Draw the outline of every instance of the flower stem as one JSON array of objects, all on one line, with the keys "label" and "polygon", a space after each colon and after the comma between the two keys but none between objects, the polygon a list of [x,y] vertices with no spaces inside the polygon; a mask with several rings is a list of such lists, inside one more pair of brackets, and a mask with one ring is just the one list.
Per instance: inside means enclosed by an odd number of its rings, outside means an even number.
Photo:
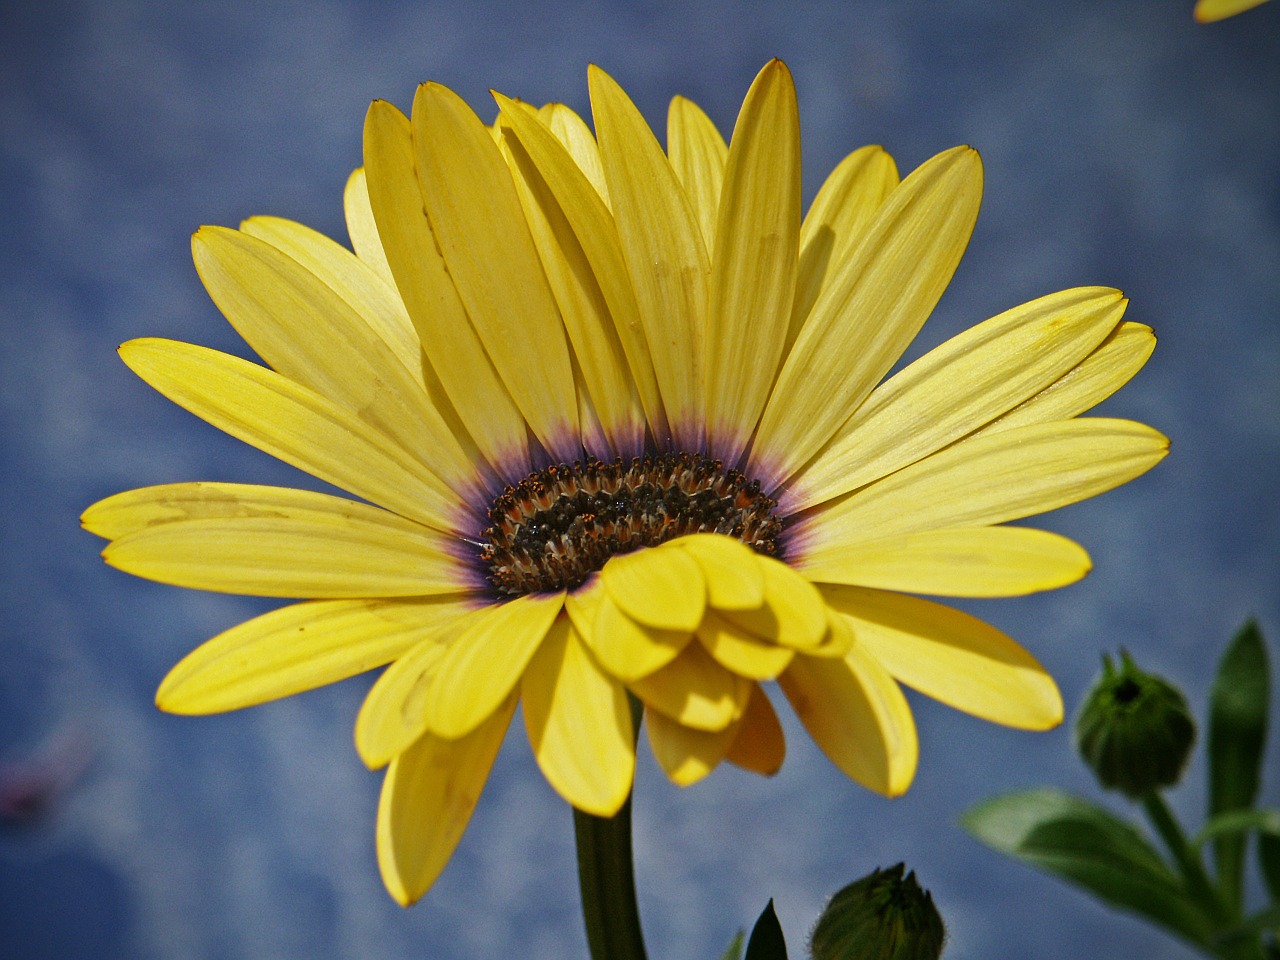
[{"label": "flower stem", "polygon": [[1219,893],[1210,880],[1199,855],[1190,845],[1180,824],[1159,793],[1153,789],[1142,798],[1144,810],[1175,860],[1186,884],[1189,893],[1221,924],[1229,919]]},{"label": "flower stem", "polygon": [[[580,889],[589,950],[592,960],[647,960],[635,890],[631,835],[631,799],[630,795],[616,815],[606,818],[573,809]],[[638,731],[641,711],[639,703],[631,698],[633,729]]]}]

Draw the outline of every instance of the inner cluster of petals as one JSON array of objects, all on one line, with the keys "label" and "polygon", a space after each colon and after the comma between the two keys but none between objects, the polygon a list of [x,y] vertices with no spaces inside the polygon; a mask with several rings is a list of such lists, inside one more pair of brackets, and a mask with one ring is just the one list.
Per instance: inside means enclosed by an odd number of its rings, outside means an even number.
[{"label": "inner cluster of petals", "polygon": [[781,521],[773,514],[778,502],[762,494],[759,482],[704,455],[673,453],[607,461],[592,458],[557,464],[530,474],[497,497],[488,512],[490,526],[484,531],[481,558],[485,576],[498,593],[508,595],[576,588],[613,556],[696,533],[717,533],[734,537],[764,555],[777,556]]}]

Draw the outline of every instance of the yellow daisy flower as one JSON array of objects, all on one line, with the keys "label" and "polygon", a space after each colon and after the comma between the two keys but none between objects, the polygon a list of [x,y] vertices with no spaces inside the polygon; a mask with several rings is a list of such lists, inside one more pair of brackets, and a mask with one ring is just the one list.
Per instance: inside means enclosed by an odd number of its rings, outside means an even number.
[{"label": "yellow daisy flower", "polygon": [[940,298],[970,237],[981,197],[981,161],[967,146],[941,152],[903,180],[881,147],[862,147],[837,165],[802,219],[798,112],[790,72],[774,60],[751,85],[729,144],[688,99],[672,101],[665,153],[634,105],[603,70],[589,71],[594,131],[563,105],[539,109],[499,96],[499,122],[488,128],[452,91],[432,83],[418,89],[410,119],[383,101],[371,105],[365,128],[365,165],[350,178],[344,201],[354,253],[297,223],[267,217],[194,235],[194,261],[212,298],[266,366],[189,344],[146,338],[122,346],[123,361],[158,391],[215,426],[360,498],[233,483],[181,483],[125,492],[90,507],[83,524],[108,540],[106,562],[138,576],[205,590],[305,599],[217,635],[174,667],[157,694],[163,710],[196,714],[243,708],[391,664],[371,689],[356,723],[356,747],[370,767],[388,766],[376,829],[380,864],[390,893],[407,904],[430,888],[461,836],[519,701],[532,750],[549,783],[576,809],[608,817],[629,797],[636,753],[629,696],[642,703],[650,749],[673,782],[690,785],[725,760],[768,775],[783,763],[783,732],[763,685],[774,680],[818,745],[846,775],[887,796],[906,790],[917,763],[917,737],[900,682],[978,717],[1033,730],[1058,724],[1063,706],[1055,684],[1031,655],[992,626],[916,594],[996,598],[1058,587],[1081,578],[1090,565],[1081,547],[1050,532],[1001,524],[1087,498],[1142,474],[1166,454],[1166,438],[1140,423],[1076,417],[1119,388],[1143,365],[1155,343],[1148,327],[1122,321],[1126,301],[1117,291],[1093,286],[1054,293],[983,322],[885,379]]},{"label": "yellow daisy flower", "polygon": [[1260,5],[1266,0],[1197,0],[1193,13],[1194,19],[1202,23],[1213,22],[1231,17]]}]

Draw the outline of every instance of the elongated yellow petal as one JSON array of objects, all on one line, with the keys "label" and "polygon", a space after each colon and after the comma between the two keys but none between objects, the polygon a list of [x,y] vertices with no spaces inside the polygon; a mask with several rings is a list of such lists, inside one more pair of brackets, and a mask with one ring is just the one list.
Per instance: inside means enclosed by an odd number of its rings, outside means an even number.
[{"label": "elongated yellow petal", "polygon": [[706,285],[709,266],[693,210],[666,157],[638,110],[618,85],[597,66],[589,69],[592,109],[613,212],[675,446],[690,451],[702,448],[703,434]]},{"label": "elongated yellow petal", "polygon": [[371,207],[396,286],[412,319],[428,359],[463,422],[490,464],[500,472],[519,474],[528,471],[527,430],[524,419],[496,370],[470,321],[442,257],[424,206],[415,166],[411,122],[392,105],[376,100],[369,109],[364,132],[365,169]]},{"label": "elongated yellow petal", "polygon": [[731,141],[717,223],[715,250],[710,279],[706,337],[706,422],[709,444],[728,462],[736,462],[751,437],[777,372],[788,331],[796,281],[801,201],[800,130],[792,75],[780,61],[774,59],[760,72],[745,98]]},{"label": "elongated yellow petal", "polygon": [[[615,223],[598,191],[588,181],[589,175],[580,166],[582,160],[523,110],[513,109],[515,102],[497,95],[503,117],[547,187],[581,247],[581,255],[588,264],[629,367],[634,385],[654,436],[670,435],[648,345]],[[567,127],[570,145],[590,134],[578,132],[577,123]],[[588,149],[584,143],[580,148],[600,159],[593,139]]]},{"label": "elongated yellow petal", "polygon": [[575,372],[580,376],[614,452],[605,456],[621,455],[628,458],[642,453],[645,429],[645,415],[629,369],[627,358],[589,261],[573,229],[553,193],[522,144],[511,135],[502,141],[524,212],[576,357]]},{"label": "elongated yellow petal", "polygon": [[571,613],[582,636],[603,666],[613,675],[623,681],[632,681],[655,671],[671,662],[691,640],[693,634],[687,630],[670,630],[641,625],[626,614],[602,588],[592,605],[592,619],[587,622],[580,613]]},{"label": "elongated yellow petal", "polygon": [[1266,0],[1198,0],[1193,11],[1194,19],[1201,23],[1215,22],[1241,13],[1259,5]]},{"label": "elongated yellow petal", "polygon": [[453,641],[438,667],[427,704],[427,722],[429,729],[442,736],[455,738],[465,735],[484,721],[503,701],[515,686],[529,661],[563,608],[564,593],[531,594],[518,597],[490,608],[488,616],[476,620]]},{"label": "elongated yellow petal", "polygon": [[1056,381],[1006,414],[976,431],[974,435],[1033,423],[1069,419],[1092,408],[1128,382],[1145,364],[1155,347],[1156,339],[1151,329],[1143,324],[1126,322],[1121,324],[1086,358]]},{"label": "elongated yellow petal", "polygon": [[801,330],[782,369],[760,423],[748,470],[755,478],[782,481],[817,452],[899,358],[938,301],[959,262],[975,223],[982,189],[981,163],[975,150],[959,146],[934,157],[908,176],[880,207],[860,241],[830,279]]},{"label": "elongated yellow petal", "polygon": [[503,740],[516,704],[512,696],[466,737],[450,740],[428,733],[392,761],[384,780],[377,817],[377,857],[387,892],[402,906],[407,906],[425,894],[443,870],[465,830]]},{"label": "elongated yellow petal", "polygon": [[709,258],[713,256],[716,225],[729,148],[714,124],[696,104],[684,97],[675,96],[668,107],[667,147],[670,163],[682,185],[694,211]]},{"label": "elongated yellow petal", "polygon": [[355,727],[355,745],[362,760],[371,770],[383,767],[417,740],[427,729],[425,707],[436,669],[447,648],[447,643],[484,611],[473,611],[469,616],[439,627],[392,663],[368,692],[362,704]]},{"label": "elongated yellow petal", "polygon": [[772,558],[757,555],[755,559],[764,576],[765,602],[760,608],[743,610],[721,609],[717,612],[733,626],[758,640],[800,650],[810,649],[821,644],[828,631],[827,612],[819,593],[813,585],[785,564]]},{"label": "elongated yellow petal", "polygon": [[688,644],[680,655],[660,669],[641,678],[629,682],[628,686],[648,707],[688,727],[701,730],[721,730],[743,714],[752,685],[751,681],[726,669],[712,659],[700,644]]},{"label": "elongated yellow petal", "polygon": [[757,680],[774,680],[789,664],[796,651],[792,648],[762,641],[709,610],[696,630],[696,637],[715,661],[737,674]]},{"label": "elongated yellow petal", "polygon": [[714,608],[745,610],[756,609],[762,606],[765,598],[764,575],[751,549],[733,537],[714,534],[694,534],[671,541],[663,549],[679,549],[693,555],[706,581],[708,605]]},{"label": "elongated yellow petal", "polygon": [[213,300],[245,340],[279,373],[330,398],[384,434],[455,488],[475,487],[474,457],[460,443],[427,397],[420,378],[415,379],[371,323],[326,282],[280,250],[248,234],[217,227],[204,227],[193,236],[192,245],[196,267]]},{"label": "elongated yellow petal", "polygon": [[563,326],[531,237],[507,166],[487,128],[458,96],[440,84],[420,85],[413,107],[413,140],[419,183],[432,228],[460,298],[487,353],[531,429],[548,451],[567,462],[579,455],[576,393]]},{"label": "elongated yellow petal", "polygon": [[567,617],[558,618],[527,668],[521,682],[521,700],[529,742],[545,777],[567,802],[579,809],[602,817],[614,816],[630,794],[635,764],[634,733],[625,689],[596,663]]},{"label": "elongated yellow petal", "polygon": [[144,526],[111,542],[102,553],[107,563],[134,575],[190,588],[263,596],[325,599],[432,595],[466,591],[471,585],[471,571],[455,554],[455,539],[379,508],[333,496],[298,489],[220,485],[218,493],[187,518]]},{"label": "elongated yellow petal", "polygon": [[690,632],[699,624],[706,606],[707,594],[706,582],[698,562],[689,554],[680,550],[664,549],[643,549],[611,557],[601,571],[601,579],[610,597],[628,616],[642,624],[660,629]]},{"label": "elongated yellow petal", "polygon": [[733,724],[720,731],[694,730],[651,710],[646,716],[645,726],[652,751],[660,767],[671,781],[681,787],[689,786],[705,777],[723,760],[735,741],[739,725]]},{"label": "elongated yellow petal", "polygon": [[140,339],[121,345],[120,355],[129,368],[164,396],[225,432],[315,476],[398,513],[446,531],[458,530],[465,515],[456,494],[386,437],[324,397],[256,364],[199,346],[158,339]]},{"label": "elongated yellow petal", "polygon": [[785,758],[785,736],[777,715],[763,689],[758,685],[753,685],[747,707],[737,727],[737,734],[725,757],[731,763],[764,776],[772,776],[780,769]]},{"label": "elongated yellow petal", "polygon": [[240,227],[241,233],[264,241],[288,256],[331,288],[387,346],[419,385],[424,387],[422,348],[415,329],[389,275],[382,276],[375,267],[324,235],[294,221],[272,216],[257,216],[244,221]]},{"label": "elongated yellow petal", "polygon": [[367,180],[364,168],[360,166],[352,172],[345,186],[343,198],[345,219],[352,248],[358,257],[373,269],[382,280],[393,290],[396,286],[374,218],[369,196]]},{"label": "elongated yellow petal", "polygon": [[807,563],[827,562],[829,554],[855,544],[936,528],[987,526],[1044,512],[1099,494],[1146,472],[1167,454],[1168,440],[1153,429],[1130,421],[1089,418],[1036,424],[986,434],[956,444],[813,512],[795,528],[790,550]]},{"label": "elongated yellow petal", "polygon": [[608,192],[597,142],[588,125],[579,115],[565,104],[551,103],[538,112],[545,125],[561,143],[581,171],[607,206],[608,202]]},{"label": "elongated yellow petal", "polygon": [[441,623],[457,619],[475,606],[470,597],[444,596],[418,599],[374,599],[313,601],[290,605],[249,620],[210,639],[182,659],[163,680],[156,695],[157,707],[171,713],[194,715],[216,713],[243,708],[333,683],[391,662]]},{"label": "elongated yellow petal", "polygon": [[1067,290],[1021,305],[968,330],[925,355],[875,390],[810,464],[800,470],[786,496],[786,510],[796,510],[830,499],[888,474],[935,451],[987,423],[1043,389],[1081,361],[1119,324],[1126,302],[1116,290],[1096,287]]},{"label": "elongated yellow petal", "polygon": [[857,243],[881,204],[900,182],[896,165],[892,157],[879,146],[872,145],[860,148],[844,158],[829,175],[817,194],[802,222],[795,302],[787,342],[788,352],[819,296]]},{"label": "elongated yellow petal", "polygon": [[823,593],[829,603],[850,621],[858,638],[858,645],[901,682],[948,705],[984,719],[1022,729],[1043,730],[1057,725],[1063,718],[1063,704],[1055,682],[1026,650],[995,628],[956,609],[918,598],[848,586],[823,586]]},{"label": "elongated yellow petal", "polygon": [[810,564],[800,557],[795,567],[808,578],[819,583],[841,583],[882,589],[958,597],[1008,597],[1057,588],[1078,581],[1091,567],[1087,552],[1068,538],[1037,529],[998,526],[991,527],[927,530],[879,541],[852,544],[839,551],[831,551]]},{"label": "elongated yellow petal", "polygon": [[886,672],[855,645],[844,659],[797,657],[778,682],[810,735],[836,767],[852,779],[881,794],[895,796],[905,792],[913,777],[918,756],[918,742],[910,709],[899,687]]}]

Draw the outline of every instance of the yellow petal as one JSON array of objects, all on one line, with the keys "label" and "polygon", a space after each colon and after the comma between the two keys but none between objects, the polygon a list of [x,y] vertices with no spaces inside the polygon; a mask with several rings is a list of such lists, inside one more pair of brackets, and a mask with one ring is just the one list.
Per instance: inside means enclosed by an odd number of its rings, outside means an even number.
[{"label": "yellow petal", "polygon": [[736,723],[718,731],[706,731],[690,729],[658,713],[648,712],[645,725],[652,752],[662,770],[672,782],[681,787],[689,786],[706,776],[723,760],[735,741],[738,731]]},{"label": "yellow petal", "polygon": [[454,531],[475,522],[466,518],[456,494],[385,436],[328,399],[269,370],[236,357],[193,345],[157,339],[140,339],[121,345],[120,357],[140,377],[166,397],[225,432],[351,493],[441,530]]},{"label": "yellow petal", "polygon": [[765,585],[765,603],[760,608],[752,610],[719,609],[720,615],[735,627],[758,640],[800,650],[806,650],[821,644],[828,631],[826,608],[816,588],[784,563],[769,557],[757,555],[755,559],[764,575]]},{"label": "yellow petal", "polygon": [[438,628],[393,662],[368,692],[358,714],[355,729],[355,744],[362,761],[371,769],[381,768],[414,743],[427,729],[425,707],[436,669],[450,641],[483,611],[472,611],[472,615]]},{"label": "yellow petal", "polygon": [[[627,358],[588,259],[560,205],[525,148],[512,135],[503,139],[504,154],[510,165],[523,210],[573,348],[575,373],[580,376],[614,452],[604,454],[608,458],[619,454],[626,458],[642,454],[646,419],[629,370]],[[530,118],[533,127],[546,137],[551,135]],[[498,96],[499,106],[511,103]]]},{"label": "yellow petal", "polygon": [[509,171],[494,140],[481,121],[457,95],[439,84],[420,85],[412,110],[413,138],[419,183],[433,230],[458,294],[484,347],[532,431],[551,454],[567,462],[580,454],[574,380],[563,326],[531,237]]},{"label": "yellow petal", "polygon": [[[704,318],[709,267],[694,212],[666,157],[638,110],[618,85],[597,66],[588,70],[594,119],[613,212],[667,416],[677,448],[695,451],[703,446]],[[656,437],[661,444],[669,440],[664,436]]]},{"label": "yellow petal", "polygon": [[1063,704],[1054,680],[1028,652],[996,628],[953,608],[917,598],[853,587],[831,586],[822,588],[827,601],[851,622],[858,638],[858,645],[900,681],[948,705],[987,720],[1023,729],[1042,730],[1056,726],[1063,718]]},{"label": "yellow petal", "polygon": [[377,817],[377,855],[383,880],[391,896],[404,907],[423,896],[441,873],[466,828],[505,735],[516,702],[513,696],[467,736],[452,740],[427,733],[391,763],[384,780]]},{"label": "yellow petal", "polygon": [[706,605],[707,595],[706,582],[698,563],[691,555],[679,550],[643,548],[627,554],[616,555],[608,560],[601,571],[601,579],[610,597],[628,616],[642,624],[660,629],[690,632],[698,625]]},{"label": "yellow petal", "polygon": [[[516,102],[498,96],[503,119],[526,152],[571,227],[600,292],[615,333],[625,355],[638,396],[655,437],[670,435],[648,345],[615,223],[604,201],[588,180],[590,172],[583,174],[581,152],[586,151],[600,161],[594,139],[574,153],[522,110],[512,109]],[[567,129],[571,146],[588,136],[571,123]]]},{"label": "yellow petal", "polygon": [[484,721],[503,701],[515,686],[529,661],[563,608],[564,593],[528,594],[493,606],[488,616],[476,619],[454,640],[437,668],[426,710],[428,728],[442,736],[455,738],[465,735]]},{"label": "yellow petal", "polygon": [[808,732],[834,765],[851,778],[870,789],[889,797],[905,792],[914,775],[918,753],[916,733],[910,709],[900,689],[888,674],[856,644],[844,659],[797,657],[778,681]]},{"label": "yellow petal", "polygon": [[747,707],[737,727],[737,734],[724,759],[740,767],[765,776],[772,776],[780,769],[785,758],[785,736],[779,720],[766,694],[759,685],[753,685]]},{"label": "yellow petal", "polygon": [[395,280],[386,257],[370,204],[365,168],[361,167],[351,172],[344,190],[344,213],[349,236],[354,252],[364,262],[381,278],[390,289],[395,289]]},{"label": "yellow petal", "polygon": [[584,639],[603,666],[613,675],[623,681],[633,680],[653,672],[672,661],[690,641],[693,634],[686,630],[668,630],[641,625],[623,611],[602,588],[593,606],[594,612],[591,621],[584,621],[579,613],[575,622]]},{"label": "yellow petal", "polygon": [[845,262],[881,204],[900,182],[894,159],[879,146],[873,145],[860,148],[847,156],[836,166],[819,190],[802,222],[795,302],[787,342],[788,352],[822,291],[836,272],[836,267]]},{"label": "yellow petal", "polygon": [[324,235],[294,221],[272,216],[251,217],[240,225],[241,233],[264,241],[294,260],[310,273],[330,287],[388,347],[418,385],[424,387],[422,348],[417,333],[391,280],[380,275],[376,268]]},{"label": "yellow petal", "polygon": [[579,169],[586,177],[607,206],[608,200],[607,186],[597,143],[587,124],[575,111],[563,104],[553,103],[543,108],[539,114],[546,126],[563,145]]},{"label": "yellow petal", "polygon": [[667,145],[669,160],[692,205],[709,258],[713,254],[716,223],[729,148],[714,124],[696,104],[678,95],[670,103],[668,112]]},{"label": "yellow petal", "polygon": [[781,371],[762,418],[747,472],[769,487],[787,477],[816,453],[901,356],[943,293],[966,246],[977,215],[982,186],[981,165],[975,150],[960,146],[935,157],[910,174],[880,207],[859,243],[835,270],[805,323]]},{"label": "yellow petal", "polygon": [[849,545],[838,552],[829,552],[812,564],[797,558],[796,566],[808,579],[822,583],[841,583],[882,589],[948,596],[979,597],[1007,597],[1058,588],[1077,581],[1089,571],[1091,565],[1086,551],[1068,538],[1037,529],[1001,526],[921,531],[884,540]]},{"label": "yellow petal", "polygon": [[710,281],[706,336],[706,423],[709,444],[728,462],[737,462],[755,428],[777,372],[789,327],[796,280],[801,204],[800,134],[797,102],[790,72],[780,60],[773,60],[762,69],[745,98],[731,141],[718,216]]},{"label": "yellow petal", "polygon": [[495,369],[470,321],[442,257],[424,206],[415,167],[411,122],[392,105],[376,100],[369,109],[364,132],[365,167],[370,203],[392,274],[428,359],[463,422],[490,464],[499,471],[519,475],[529,470],[525,421]]},{"label": "yellow petal", "polygon": [[[235,328],[263,359],[280,374],[333,400],[387,436],[456,489],[464,483],[463,495],[476,492],[473,459],[428,399],[420,378],[416,379],[367,319],[321,278],[275,247],[248,234],[217,227],[204,227],[193,236],[192,247],[197,270],[212,298]],[[352,256],[348,266],[359,265]]]},{"label": "yellow petal", "polygon": [[935,528],[987,526],[1040,513],[1096,495],[1143,474],[1166,455],[1169,441],[1155,430],[1130,421],[1088,418],[1029,425],[987,434],[962,441],[866,487],[820,507],[794,527],[788,549],[807,563],[818,563],[854,544]]},{"label": "yellow petal", "polygon": [[[111,542],[102,553],[108,563],[131,574],[185,587],[260,596],[315,598],[350,598],[406,596],[457,593],[468,588],[471,574],[466,564],[451,554],[457,542],[452,538],[377,507],[324,494],[287,488],[218,484],[207,499],[189,510],[188,517],[143,526]],[[149,489],[164,504],[178,510],[180,501],[165,496],[166,487]],[[139,510],[147,516],[155,511],[144,499]]]},{"label": "yellow petal", "polygon": [[1266,0],[1197,0],[1193,13],[1195,20],[1201,23],[1206,23],[1221,20],[1236,15],[1259,5]]},{"label": "yellow petal", "polygon": [[708,605],[714,608],[743,610],[759,608],[764,602],[764,576],[752,550],[740,541],[730,536],[714,534],[695,534],[670,541],[662,549],[680,549],[692,555],[706,580]]},{"label": "yellow petal", "polygon": [[701,644],[718,663],[737,674],[757,680],[774,680],[789,664],[795,652],[792,648],[761,641],[709,610],[697,629],[696,635]]},{"label": "yellow petal", "polygon": [[1126,302],[1117,290],[1097,287],[1067,290],[1024,304],[965,331],[922,357],[875,390],[812,461],[795,476],[786,496],[786,510],[795,511],[845,493],[920,459],[984,425],[1051,384],[1086,357],[1119,324]]},{"label": "yellow petal", "polygon": [[680,655],[660,669],[641,678],[629,682],[628,686],[649,708],[693,729],[704,730],[722,730],[742,714],[752,685],[750,681],[721,667],[699,644],[688,644]]},{"label": "yellow petal", "polygon": [[527,733],[534,754],[549,783],[574,807],[604,818],[615,815],[630,794],[635,762],[634,735],[626,690],[601,669],[579,638],[568,617],[559,617],[527,668],[521,682],[521,699]]},{"label": "yellow petal", "polygon": [[1132,378],[1147,362],[1157,342],[1151,328],[1138,323],[1124,322],[1117,327],[1091,354],[1053,383],[1006,414],[977,431],[973,435],[1032,423],[1070,419],[1090,409],[1111,395]]},{"label": "yellow petal", "polygon": [[454,621],[475,606],[470,597],[445,596],[419,599],[310,601],[271,611],[221,633],[195,649],[170,670],[156,693],[157,707],[168,712],[187,715],[217,713],[254,705],[340,681],[392,661],[440,624]]}]

